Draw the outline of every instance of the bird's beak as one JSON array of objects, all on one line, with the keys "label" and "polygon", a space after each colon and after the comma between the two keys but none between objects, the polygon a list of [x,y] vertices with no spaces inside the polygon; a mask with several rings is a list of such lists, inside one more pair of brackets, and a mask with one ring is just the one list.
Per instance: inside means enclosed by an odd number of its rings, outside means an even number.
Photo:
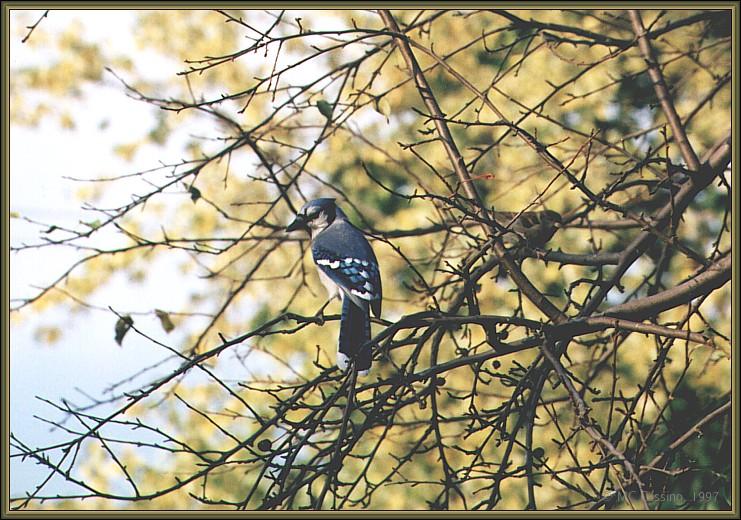
[{"label": "bird's beak", "polygon": [[286,232],[290,232],[298,230],[307,230],[308,226],[305,218],[299,215],[286,227]]}]

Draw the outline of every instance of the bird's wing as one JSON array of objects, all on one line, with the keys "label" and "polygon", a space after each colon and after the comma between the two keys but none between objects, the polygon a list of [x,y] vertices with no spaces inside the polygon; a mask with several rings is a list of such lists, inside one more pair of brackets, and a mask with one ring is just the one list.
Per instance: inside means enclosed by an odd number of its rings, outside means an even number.
[{"label": "bird's wing", "polygon": [[378,277],[377,266],[367,261],[349,256],[345,257],[339,257],[321,248],[313,248],[313,254],[315,262],[322,271],[347,294],[368,301],[375,299],[380,297],[380,287],[374,282]]},{"label": "bird's wing", "polygon": [[499,225],[508,228],[504,231],[503,236],[505,243],[512,247],[524,245],[534,248],[539,248],[544,246],[556,231],[555,222],[561,222],[560,215],[552,211],[527,211],[519,214],[512,212],[495,212],[495,219]]},{"label": "bird's wing", "polygon": [[332,226],[318,235],[312,243],[312,255],[317,266],[346,294],[359,306],[364,307],[370,304],[375,314],[380,314],[380,303],[382,295],[382,290],[378,265],[373,251],[362,233],[348,223],[340,223]]}]

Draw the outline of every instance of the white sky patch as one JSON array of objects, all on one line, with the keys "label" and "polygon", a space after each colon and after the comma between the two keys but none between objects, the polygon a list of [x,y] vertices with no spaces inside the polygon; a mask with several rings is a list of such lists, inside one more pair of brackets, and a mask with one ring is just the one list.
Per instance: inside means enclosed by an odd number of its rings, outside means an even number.
[{"label": "white sky patch", "polygon": [[[220,137],[220,129],[207,117],[180,117],[168,112],[172,130],[164,147],[143,143],[129,163],[111,152],[114,146],[141,140],[156,125],[158,109],[127,96],[124,86],[106,71],[102,85],[80,84],[80,98],[62,97],[63,106],[52,105],[55,111],[68,110],[74,118],[75,129],[62,130],[53,117],[34,128],[12,125],[10,163],[11,211],[30,219],[74,228],[104,216],[83,208],[76,191],[87,184],[66,178],[90,179],[119,176],[182,160],[186,144],[195,136]],[[169,353],[130,331],[119,348],[112,339],[116,317],[113,313],[81,309],[74,313],[58,308],[39,315],[21,312],[13,321],[11,333],[11,423],[13,432],[31,446],[47,445],[58,434],[41,425],[32,415],[50,417],[50,408],[34,397],[39,395],[54,401],[65,397],[82,404],[86,399],[79,390],[96,397],[109,385],[165,358]],[[165,90],[145,93],[167,97],[178,73],[188,68],[186,64],[140,46],[136,43],[137,11],[103,9],[99,10],[51,10],[32,36],[39,44],[20,44],[28,25],[35,23],[44,11],[11,11],[10,69],[52,66],[62,55],[52,42],[63,32],[79,25],[82,41],[99,44],[103,57],[132,56],[134,71],[112,69],[125,80],[139,76]],[[177,311],[189,306],[190,291],[203,291],[208,281],[192,276],[185,282],[170,256],[147,264],[147,283],[135,283],[122,273],[114,275],[104,290],[90,297],[90,303],[102,307],[110,306],[121,313],[159,309]],[[63,273],[83,252],[68,248],[49,247],[11,255],[11,298],[28,297]],[[95,206],[114,207],[130,202],[132,193],[141,195],[153,189],[138,176],[111,184],[112,189],[103,189]],[[47,475],[40,466],[12,459],[11,495],[31,490]],[[181,347],[187,331],[178,328],[166,335],[155,315],[133,315],[136,327],[174,348]],[[300,17],[305,28],[330,30],[347,28],[334,11],[290,11],[284,20]],[[302,84],[317,76],[317,68],[327,63],[326,55],[281,74],[281,85]],[[16,218],[11,220],[11,245],[38,243],[41,227]],[[353,116],[353,123],[361,133],[386,118],[371,108]],[[340,82],[327,79],[315,84],[313,102],[323,98],[333,103]],[[48,346],[34,336],[39,325],[60,327],[63,334],[59,344]],[[121,243],[121,234],[101,228],[87,243],[104,248]],[[255,172],[258,162],[244,153],[233,155],[230,170]],[[227,381],[239,381],[244,375],[243,364],[235,361],[219,374]],[[263,352],[248,356],[252,372],[275,363]],[[360,57],[367,48],[362,42],[336,54],[339,61]],[[254,26],[265,27],[273,22],[270,14],[252,13]],[[61,102],[38,92],[24,95],[30,107],[39,100]],[[172,172],[171,168],[145,175],[148,180],[159,184]],[[277,66],[286,66],[301,58],[283,49]],[[170,188],[165,197],[188,197],[185,186]],[[45,491],[51,494],[70,489],[57,479]],[[250,314],[249,304],[241,303],[231,311],[239,311],[247,324]],[[395,131],[395,117],[388,126],[384,120],[375,130],[382,133]],[[147,381],[175,366],[167,364],[143,377]],[[275,45],[266,58],[260,53],[242,58],[273,61]],[[322,48],[332,45],[332,39],[317,37],[315,43]],[[212,88],[195,96],[217,96],[224,93]],[[238,100],[223,107],[238,111],[243,101]],[[306,140],[315,140],[319,129],[306,133]],[[161,222],[152,222],[147,231],[157,228]],[[217,307],[220,303],[210,299],[206,302]],[[208,318],[195,318],[201,326]],[[206,152],[213,145],[203,142]],[[133,389],[142,379],[126,388]]]},{"label": "white sky patch", "polygon": [[[68,131],[60,128],[54,120],[44,120],[35,128],[12,125],[10,139],[10,210],[30,219],[78,229],[81,221],[104,220],[98,213],[83,209],[75,192],[88,183],[75,182],[64,177],[87,179],[116,176],[156,167],[161,161],[177,163],[183,156],[185,144],[194,133],[214,133],[213,124],[200,127],[198,118],[187,118],[189,123],[176,126],[164,149],[154,145],[142,145],[130,163],[111,153],[114,146],[143,138],[155,126],[157,109],[126,96],[125,88],[107,72],[102,86],[82,86],[81,98],[63,98],[64,108],[72,112],[77,127]],[[41,396],[57,403],[61,397],[83,405],[87,400],[82,392],[99,398],[105,387],[169,356],[167,351],[130,331],[119,348],[112,339],[117,318],[112,312],[78,309],[75,313],[58,307],[39,315],[21,311],[13,317],[10,346],[11,378],[10,384],[11,430],[31,446],[49,445],[60,434],[32,416],[58,418],[53,409],[35,397]],[[137,13],[123,10],[74,11],[53,9],[32,36],[50,38],[80,22],[83,40],[101,45],[105,57],[119,54],[136,56],[135,66],[141,76],[153,81],[171,81],[184,64],[138,48],[134,39]],[[161,309],[177,311],[189,306],[189,292],[202,289],[208,282],[194,276],[185,284],[181,273],[172,267],[175,260],[169,255],[147,264],[148,280],[146,284],[133,283],[124,273],[114,275],[104,292],[91,295],[89,303],[103,307],[111,306],[120,313]],[[11,298],[29,297],[60,275],[83,253],[72,248],[52,247],[11,254]],[[55,46],[20,44],[25,26],[34,23],[44,11],[26,12],[14,10],[11,14],[11,69],[51,66],[60,56]],[[11,495],[27,492],[44,479],[47,473],[39,465],[14,459],[11,464]],[[97,206],[112,207],[130,201],[131,194],[153,189],[137,178],[114,182],[114,189],[104,190]],[[187,332],[178,328],[166,335],[155,315],[134,315],[135,326],[176,349],[181,347]],[[41,227],[13,217],[10,241],[12,245],[39,243]],[[38,326],[57,326],[63,331],[60,343],[48,346],[35,337]],[[89,242],[104,248],[121,242],[120,234],[100,229]],[[123,388],[130,389],[177,366],[166,364]],[[44,490],[52,494],[72,490],[57,478]],[[238,363],[226,375],[238,380]],[[202,326],[207,318],[193,318]],[[184,198],[188,196],[184,187],[179,187]],[[54,231],[55,239],[65,233]],[[35,101],[32,95],[26,98],[31,103]]]}]

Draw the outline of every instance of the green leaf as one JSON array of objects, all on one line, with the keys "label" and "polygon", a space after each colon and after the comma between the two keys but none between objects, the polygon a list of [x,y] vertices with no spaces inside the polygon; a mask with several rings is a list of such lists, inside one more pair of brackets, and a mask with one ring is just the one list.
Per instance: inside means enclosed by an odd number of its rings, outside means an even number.
[{"label": "green leaf", "polygon": [[115,340],[118,345],[121,346],[124,337],[127,333],[133,324],[133,319],[129,315],[125,315],[120,317],[116,323],[115,328]]},{"label": "green leaf", "polygon": [[189,189],[190,197],[191,195],[191,200],[195,203],[201,196],[201,192],[196,187],[191,185]]},{"label": "green leaf", "polygon": [[171,332],[175,327],[169,316],[169,314],[164,311],[158,309],[154,311],[156,315],[160,321],[162,327],[165,331],[167,333]]},{"label": "green leaf", "polygon": [[331,118],[333,111],[333,106],[328,102],[324,100],[319,100],[316,105],[321,114],[328,119],[332,119]]},{"label": "green leaf", "polygon": [[96,219],[96,220],[88,222],[84,222],[82,223],[93,229],[96,229],[100,227],[101,225],[101,223],[99,219]]},{"label": "green leaf", "polygon": [[10,218],[21,218],[21,214],[16,211],[11,211],[10,214]]}]

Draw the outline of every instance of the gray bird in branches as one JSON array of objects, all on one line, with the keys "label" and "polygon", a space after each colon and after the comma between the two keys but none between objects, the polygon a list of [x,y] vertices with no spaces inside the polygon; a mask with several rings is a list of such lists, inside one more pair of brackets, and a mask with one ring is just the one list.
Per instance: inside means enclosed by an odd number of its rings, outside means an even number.
[{"label": "gray bird in branches", "polygon": [[527,247],[533,249],[542,248],[553,236],[562,222],[561,214],[551,210],[543,210],[541,211],[530,211],[520,212],[496,211],[492,213],[498,225],[504,228],[502,236],[505,246],[512,248]]},{"label": "gray bird in branches", "polygon": [[[503,244],[508,248],[517,250],[526,247],[532,249],[542,249],[553,236],[562,222],[562,217],[558,212],[550,210],[535,211],[514,212],[504,211],[493,211],[492,214],[495,221],[501,228]],[[496,331],[495,327],[485,327],[487,342],[495,349],[499,348],[502,337]],[[498,268],[495,273],[495,278],[499,279],[501,272]],[[518,263],[522,258],[516,258]]]},{"label": "gray bird in branches", "polygon": [[645,188],[637,193],[622,205],[625,210],[631,213],[646,215],[650,215],[670,203],[671,198],[677,193],[682,186],[689,178],[689,176],[680,172],[672,175],[668,178],[660,180],[645,181]]}]

